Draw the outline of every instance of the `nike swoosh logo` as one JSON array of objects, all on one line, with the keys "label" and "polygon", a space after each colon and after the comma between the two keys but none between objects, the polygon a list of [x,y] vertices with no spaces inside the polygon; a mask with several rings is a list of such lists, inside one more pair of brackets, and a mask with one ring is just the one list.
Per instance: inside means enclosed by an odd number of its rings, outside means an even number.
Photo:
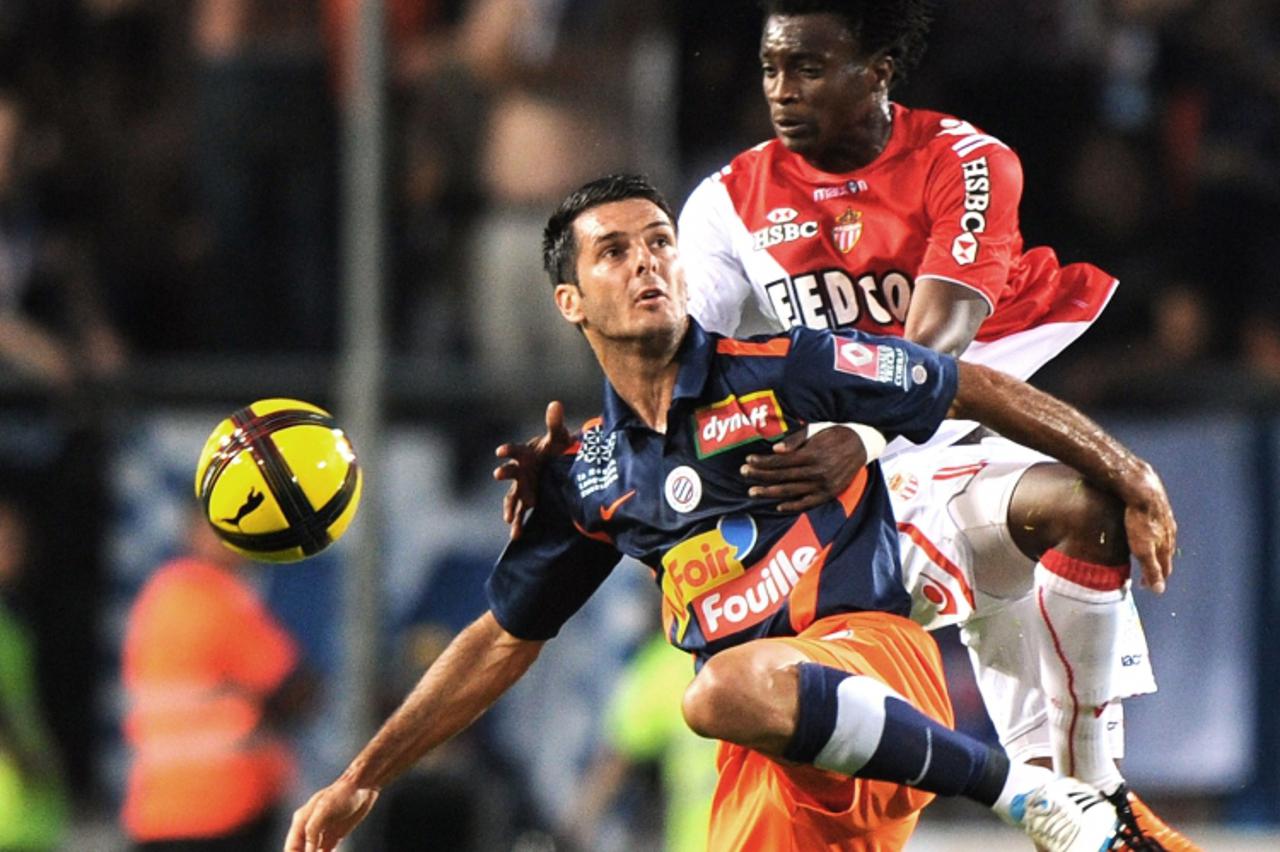
[{"label": "nike swoosh logo", "polygon": [[618,498],[609,505],[600,507],[600,514],[602,519],[607,522],[612,520],[613,516],[620,507],[635,495],[636,491],[633,489]]}]

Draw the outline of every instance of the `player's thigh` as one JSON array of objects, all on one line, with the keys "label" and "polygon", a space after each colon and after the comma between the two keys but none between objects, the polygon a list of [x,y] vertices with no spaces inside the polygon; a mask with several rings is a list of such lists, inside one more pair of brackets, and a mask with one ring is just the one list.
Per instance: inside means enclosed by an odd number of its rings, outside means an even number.
[{"label": "player's thigh", "polygon": [[1008,523],[1009,504],[1020,479],[1032,466],[1049,461],[1047,457],[1003,439],[993,438],[977,443],[953,445],[900,454],[883,465],[899,529],[904,583],[912,597],[912,619],[930,629],[964,622],[974,613],[982,594],[995,599],[1015,599],[1030,590],[1034,567],[1012,539]]}]

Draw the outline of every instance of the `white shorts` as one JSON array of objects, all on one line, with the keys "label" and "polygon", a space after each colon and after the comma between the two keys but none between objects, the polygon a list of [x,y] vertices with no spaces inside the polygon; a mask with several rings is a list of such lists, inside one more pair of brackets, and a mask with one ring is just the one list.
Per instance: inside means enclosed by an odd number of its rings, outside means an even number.
[{"label": "white shorts", "polygon": [[[997,436],[973,444],[931,445],[884,459],[881,464],[899,527],[904,583],[912,595],[912,619],[929,629],[959,624],[988,713],[1007,751],[1014,760],[1050,756],[1046,698],[1040,688],[1038,652],[1025,625],[1035,614],[1032,594],[1034,564],[1014,543],[1007,527],[1008,508],[1015,486],[1030,466],[1055,460]],[[1130,596],[1126,622],[1121,628],[1120,657],[1114,668],[1113,700],[1156,691],[1143,632]],[[1122,756],[1123,724],[1118,700],[1112,706],[1113,753]]]}]

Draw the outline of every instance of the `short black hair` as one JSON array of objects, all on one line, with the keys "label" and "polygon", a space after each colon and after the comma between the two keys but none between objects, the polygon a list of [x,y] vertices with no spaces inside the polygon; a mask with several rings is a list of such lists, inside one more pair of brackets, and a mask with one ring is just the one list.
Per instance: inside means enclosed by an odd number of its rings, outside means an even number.
[{"label": "short black hair", "polygon": [[542,249],[544,269],[550,277],[553,286],[563,283],[577,283],[576,261],[578,249],[574,235],[573,224],[581,214],[597,206],[636,198],[648,200],[661,209],[675,226],[676,217],[666,198],[647,177],[635,174],[613,174],[589,182],[568,195],[549,219],[544,231]]},{"label": "short black hair", "polygon": [[899,82],[918,64],[926,49],[926,36],[932,20],[932,3],[928,0],[760,0],[760,5],[766,16],[779,15],[832,14],[842,19],[861,50],[868,56],[884,54],[892,58],[895,70],[894,79]]}]

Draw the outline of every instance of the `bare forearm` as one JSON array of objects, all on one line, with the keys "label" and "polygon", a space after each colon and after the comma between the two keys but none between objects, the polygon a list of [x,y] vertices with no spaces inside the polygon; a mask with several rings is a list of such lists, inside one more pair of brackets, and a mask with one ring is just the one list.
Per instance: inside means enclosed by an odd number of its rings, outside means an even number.
[{"label": "bare forearm", "polygon": [[953,283],[926,277],[920,279],[913,293],[903,333],[904,338],[939,352],[958,357],[967,349],[990,310],[988,304],[977,292]]},{"label": "bare forearm", "polygon": [[487,709],[526,672],[537,656],[543,643],[518,639],[505,632],[489,612],[461,632],[429,669],[402,704],[354,760],[343,775],[357,786],[379,789],[409,768],[432,749],[466,728]]},{"label": "bare forearm", "polygon": [[1079,471],[1094,484],[1128,502],[1141,502],[1154,475],[1149,465],[1135,455],[1093,421],[1075,408],[1003,373],[981,366],[958,362],[960,376],[958,392],[950,416],[976,420],[1011,440],[1051,456]]}]

